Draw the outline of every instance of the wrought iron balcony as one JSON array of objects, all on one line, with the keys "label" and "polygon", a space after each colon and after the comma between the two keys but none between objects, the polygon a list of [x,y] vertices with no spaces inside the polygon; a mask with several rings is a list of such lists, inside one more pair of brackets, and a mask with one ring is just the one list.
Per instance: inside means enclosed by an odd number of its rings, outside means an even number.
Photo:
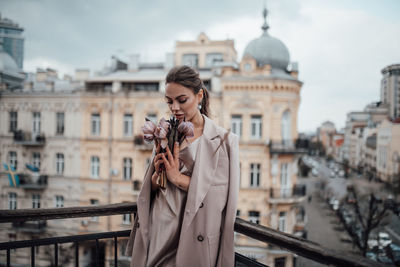
[{"label": "wrought iron balcony", "polygon": [[299,143],[298,140],[293,140],[289,139],[291,140],[271,140],[269,144],[270,152],[272,154],[302,154],[307,153],[307,149],[302,146],[300,141]]},{"label": "wrought iron balcony", "polygon": [[[270,245],[277,246],[304,257],[323,264],[338,266],[384,266],[384,265],[366,258],[324,248],[318,244],[293,235],[274,230],[267,227],[249,222],[236,217],[235,227],[235,231]],[[93,265],[100,266],[101,260],[100,245],[101,239],[112,239],[111,244],[115,247],[109,256],[112,260],[109,265],[118,266],[118,239],[122,237],[126,238],[130,235],[130,230],[122,231],[88,234],[47,238],[4,242],[0,243],[0,252],[5,249],[6,253],[6,266],[11,266],[11,250],[23,248],[30,248],[30,258],[31,266],[35,266],[36,255],[35,251],[35,247],[40,246],[53,246],[54,252],[54,266],[59,266],[59,245],[67,243],[72,243],[75,256],[70,258],[75,262],[75,266],[79,266],[80,261],[79,256],[79,247],[82,242],[90,240],[94,241],[95,255]],[[32,221],[99,216],[105,216],[130,213],[136,213],[137,208],[136,203],[121,203],[101,206],[45,209],[5,210],[0,210],[0,223]],[[235,258],[236,266],[266,266],[242,255],[236,253]]]},{"label": "wrought iron balcony", "polygon": [[36,177],[32,174],[18,173],[18,175],[20,183],[20,187],[26,189],[32,189],[36,190],[43,189],[47,188],[48,184],[48,176],[46,175],[39,175]]},{"label": "wrought iron balcony", "polygon": [[12,226],[18,231],[35,234],[37,234],[45,232],[47,227],[47,221],[45,220],[42,220],[38,221],[28,221],[22,222],[24,221],[14,222],[13,221]]},{"label": "wrought iron balcony", "polygon": [[306,195],[306,185],[295,185],[292,187],[279,187],[271,188],[270,191],[270,197],[269,202],[271,203],[286,202],[290,203],[299,202],[303,200]]},{"label": "wrought iron balcony", "polygon": [[30,132],[19,130],[15,131],[14,132],[14,141],[16,144],[20,144],[26,146],[44,146],[45,144],[46,139],[44,135],[45,134],[38,134],[40,135],[33,134]]},{"label": "wrought iron balcony", "polygon": [[143,150],[152,151],[154,145],[145,142],[143,136],[141,135],[137,135],[134,137],[133,144],[134,142],[134,147],[140,150]]}]

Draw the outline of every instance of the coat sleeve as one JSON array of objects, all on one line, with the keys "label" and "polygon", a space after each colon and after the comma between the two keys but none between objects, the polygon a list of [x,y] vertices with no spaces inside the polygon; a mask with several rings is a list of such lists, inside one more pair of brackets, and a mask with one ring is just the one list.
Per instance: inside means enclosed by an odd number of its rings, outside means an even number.
[{"label": "coat sleeve", "polygon": [[234,225],[236,217],[237,204],[239,191],[239,177],[240,173],[239,166],[239,150],[238,137],[234,134],[230,134],[229,143],[229,184],[229,188],[227,202],[225,210],[225,216],[222,223],[222,232],[220,242],[219,256],[218,257],[217,266],[220,267],[235,266],[234,235]]}]

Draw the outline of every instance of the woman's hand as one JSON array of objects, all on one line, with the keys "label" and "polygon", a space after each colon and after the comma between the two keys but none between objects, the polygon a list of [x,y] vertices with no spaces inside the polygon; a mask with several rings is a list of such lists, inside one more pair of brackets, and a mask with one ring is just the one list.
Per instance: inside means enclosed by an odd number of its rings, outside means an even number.
[{"label": "woman's hand", "polygon": [[181,174],[179,170],[179,143],[175,141],[174,148],[174,155],[172,155],[171,150],[170,152],[168,145],[166,149],[167,149],[166,153],[162,153],[160,154],[162,159],[162,164],[163,162],[166,170],[167,178],[167,179],[174,184],[177,184],[178,179],[179,179]]},{"label": "woman's hand", "polygon": [[160,168],[160,167],[163,162],[161,154],[159,153],[161,148],[160,144],[158,142],[156,149],[156,154],[153,160],[153,163],[155,170],[156,173],[159,174],[161,169]]},{"label": "woman's hand", "polygon": [[[185,191],[188,191],[189,186],[190,182],[190,177],[180,173],[179,168],[179,144],[177,141],[174,145],[174,154],[173,156],[167,145],[167,151],[168,152],[160,154],[162,155],[162,159],[166,169],[167,179],[179,188]],[[166,153],[167,157],[165,155]]]}]

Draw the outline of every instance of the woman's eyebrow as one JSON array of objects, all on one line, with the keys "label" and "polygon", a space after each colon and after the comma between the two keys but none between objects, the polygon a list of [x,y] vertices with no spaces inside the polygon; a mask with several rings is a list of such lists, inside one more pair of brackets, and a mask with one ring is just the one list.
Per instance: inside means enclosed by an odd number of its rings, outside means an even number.
[{"label": "woman's eyebrow", "polygon": [[[183,94],[184,95],[180,95],[175,98],[177,99],[183,96],[187,96]],[[165,98],[170,99],[172,99],[170,97],[166,96],[165,97]]]}]

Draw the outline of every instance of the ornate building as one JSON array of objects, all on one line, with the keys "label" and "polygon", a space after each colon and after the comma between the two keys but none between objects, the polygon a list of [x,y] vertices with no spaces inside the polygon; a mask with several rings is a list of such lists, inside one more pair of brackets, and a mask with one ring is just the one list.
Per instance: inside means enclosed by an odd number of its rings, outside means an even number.
[{"label": "ornate building", "polygon": [[[240,191],[238,205],[238,217],[292,234],[302,234],[304,218],[299,212],[299,203],[304,199],[305,188],[297,185],[297,161],[302,151],[296,148],[298,113],[302,83],[298,78],[297,63],[290,63],[289,53],[284,43],[269,35],[266,21],[267,11],[264,9],[264,23],[261,36],[251,41],[245,50],[239,63],[233,40],[213,41],[202,32],[195,41],[177,41],[173,55],[169,54],[165,63],[141,63],[138,55],[131,56],[127,63],[114,57],[111,66],[95,77],[88,77],[87,71],[83,70],[76,74],[74,85],[85,85],[79,89],[68,93],[60,91],[62,84],[40,84],[48,91],[34,94],[28,90],[2,94],[0,154],[1,161],[13,163],[15,158],[24,164],[33,161],[33,153],[41,153],[42,173],[48,175],[48,185],[42,196],[50,199],[63,194],[65,203],[82,206],[137,201],[145,170],[150,160],[152,146],[142,142],[141,129],[146,117],[155,120],[170,116],[167,105],[163,101],[165,85],[164,80],[169,69],[175,65],[188,64],[198,68],[200,75],[210,92],[211,118],[240,137]],[[237,251],[271,266],[293,266],[293,255],[278,248],[237,235],[235,239]],[[120,216],[94,217],[76,221],[75,229],[81,233],[130,229],[132,218],[130,214]],[[19,144],[12,132],[19,129],[45,135],[46,139],[37,146]],[[33,194],[24,195],[21,188],[16,189],[3,183],[1,196],[8,196],[12,191],[34,203]],[[101,242],[100,249],[106,265],[110,263],[113,256],[111,244]],[[81,259],[86,262],[90,261],[92,250],[89,244],[81,248]],[[58,135],[58,126],[62,120],[65,124],[64,135]],[[123,259],[125,243],[121,239],[119,252]],[[19,124],[8,131],[6,124],[13,125],[17,120]],[[6,204],[18,203],[18,208],[23,206],[13,198]],[[31,82],[25,82],[26,89],[36,85]],[[57,188],[58,181],[64,181],[64,188]],[[61,175],[57,174],[61,167],[63,171]],[[37,131],[38,124],[44,126]],[[17,156],[9,154],[15,150]]]}]

